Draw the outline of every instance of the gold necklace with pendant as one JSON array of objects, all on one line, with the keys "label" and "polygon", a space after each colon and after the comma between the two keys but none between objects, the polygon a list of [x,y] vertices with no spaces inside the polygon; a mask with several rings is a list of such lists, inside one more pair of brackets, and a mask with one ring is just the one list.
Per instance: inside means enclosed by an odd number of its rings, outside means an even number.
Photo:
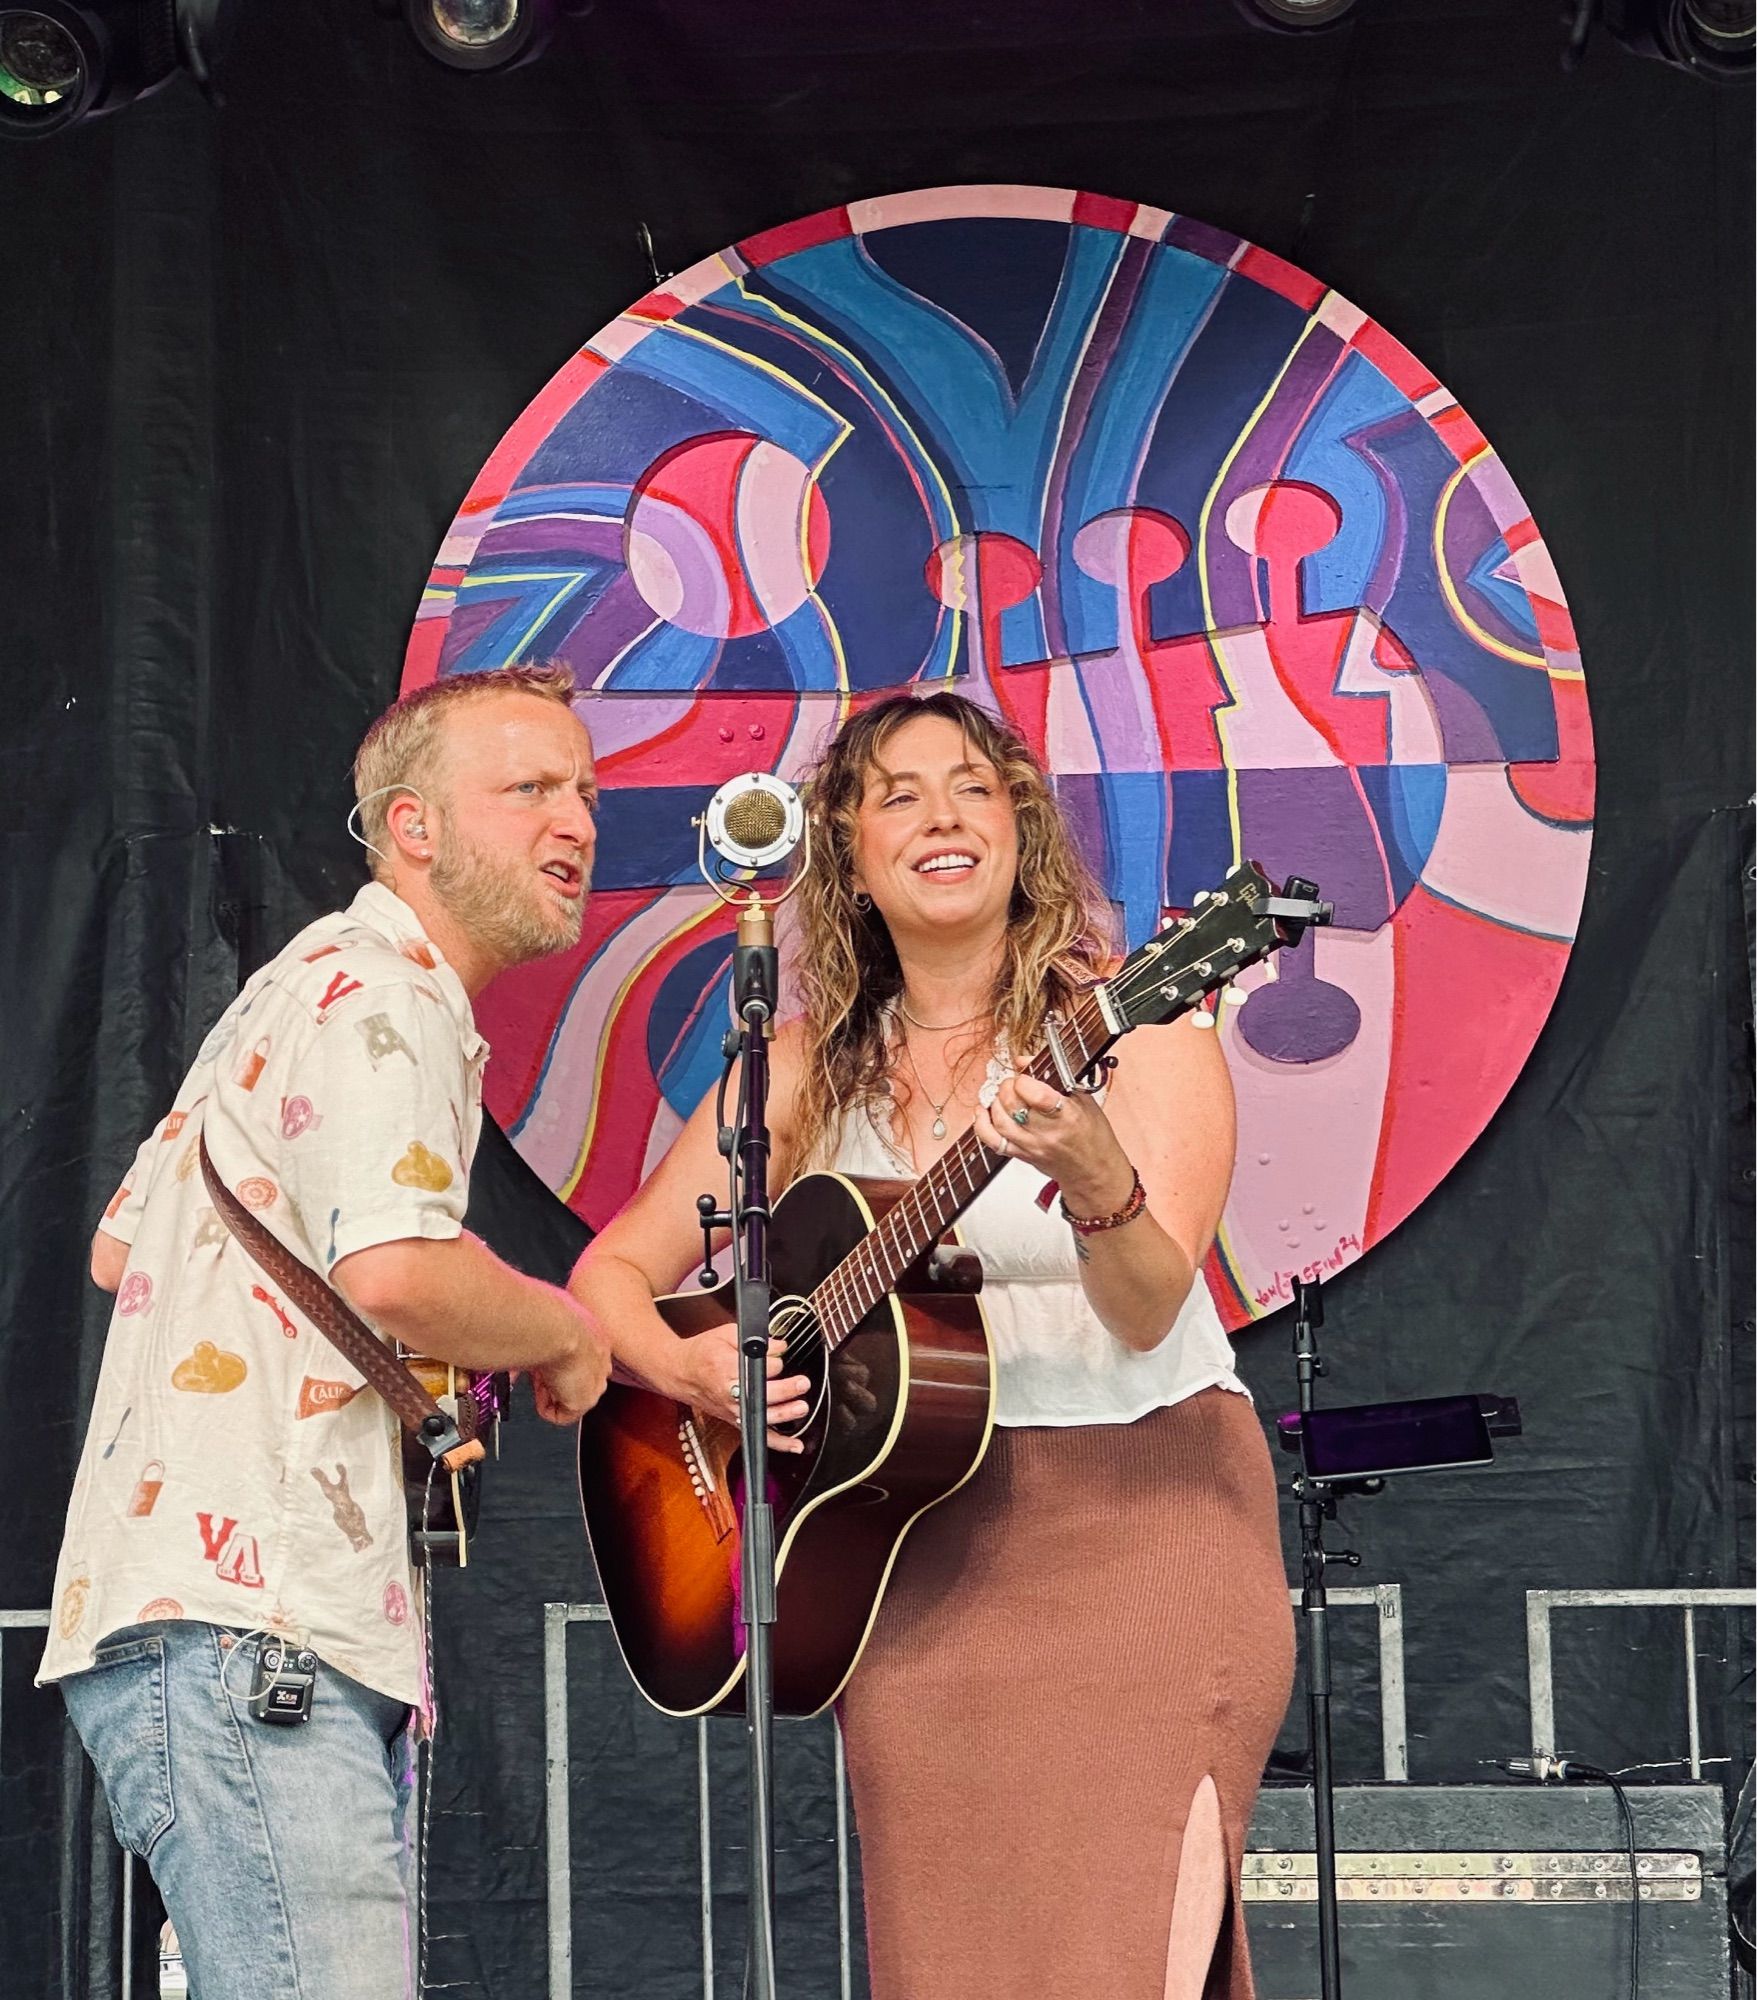
[{"label": "gold necklace with pendant", "polygon": [[[948,1129],[943,1113],[956,1094],[958,1072],[964,1066],[962,1062],[950,1072],[951,1084],[946,1100],[936,1103],[928,1091],[905,1035],[901,1041],[902,1050],[917,1084],[934,1114],[930,1135],[937,1140],[943,1140],[947,1135]],[[968,1055],[964,1059],[965,1063],[970,1059]]]}]

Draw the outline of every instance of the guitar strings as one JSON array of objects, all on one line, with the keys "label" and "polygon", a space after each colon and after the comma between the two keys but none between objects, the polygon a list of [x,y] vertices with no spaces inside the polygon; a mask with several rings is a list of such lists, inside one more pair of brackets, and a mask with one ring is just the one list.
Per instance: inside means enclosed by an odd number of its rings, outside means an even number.
[{"label": "guitar strings", "polygon": [[[942,1192],[961,1210],[1007,1162],[1008,1155],[994,1155],[968,1130],[913,1183],[881,1220],[823,1279],[808,1300],[814,1318],[798,1332],[802,1352],[812,1353],[817,1346],[832,1347],[859,1323],[889,1288],[882,1283],[871,1285],[879,1263],[902,1264],[908,1243],[899,1227],[913,1206],[918,1235],[930,1225],[925,1196]],[[1094,1004],[1088,996],[1071,1025],[1084,1053],[1088,1024],[1103,1034],[1102,1016],[1085,1021]],[[1036,1074],[1049,1060],[1047,1050],[1040,1051],[1023,1073]],[[821,1323],[827,1319],[837,1324],[833,1341]],[[952,1176],[960,1174],[965,1184],[962,1196]],[[788,1350],[790,1361],[795,1350],[790,1340]]]},{"label": "guitar strings", "polygon": [[[918,1230],[925,1230],[930,1220],[922,1200],[938,1179],[961,1210],[1008,1162],[1010,1155],[995,1156],[968,1130],[915,1180],[879,1223],[837,1263],[804,1302],[808,1313],[787,1336],[784,1349],[789,1368],[803,1365],[821,1349],[831,1350],[856,1327],[889,1288],[881,1284],[862,1302],[867,1279],[901,1258],[905,1244],[899,1241],[897,1224],[913,1202]],[[1160,963],[1165,947],[1152,951],[1143,945],[1108,982],[1084,996],[1069,1023],[1080,1055],[1087,1051],[1087,1029],[1096,1029],[1102,1042],[1108,1028],[1096,1000],[1097,991],[1107,990],[1124,1014],[1138,994],[1151,986],[1173,984],[1194,970],[1194,963],[1174,970]],[[1022,1073],[1047,1081],[1043,1071],[1052,1065],[1048,1048],[1040,1049]],[[1198,919],[1184,918],[1171,936],[1184,939]],[[964,1176],[967,1192],[961,1201],[951,1177],[954,1169]],[[983,1155],[980,1179],[972,1154]]]}]

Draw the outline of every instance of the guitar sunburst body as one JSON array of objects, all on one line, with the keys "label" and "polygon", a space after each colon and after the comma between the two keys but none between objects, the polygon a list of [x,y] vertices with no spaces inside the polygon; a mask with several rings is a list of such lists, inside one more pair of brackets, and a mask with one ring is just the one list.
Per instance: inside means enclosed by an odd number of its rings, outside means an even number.
[{"label": "guitar sunburst body", "polygon": [[[992,1349],[978,1299],[976,1259],[966,1252],[914,1267],[831,1351],[807,1337],[787,1370],[812,1376],[811,1415],[797,1428],[805,1453],[769,1455],[778,1561],[773,1667],[777,1714],[811,1716],[835,1698],[859,1659],[898,1546],[912,1521],[969,1479],[986,1449],[993,1413]],[[734,1426],[657,1395],[613,1384],[580,1426],[580,1481],[587,1528],[611,1622],[630,1672],[648,1701],[672,1715],[743,1712],[739,1434]],[[769,1238],[776,1332],[797,1328],[811,1293],[869,1233],[911,1183],[864,1181],[824,1172],[804,1177],[777,1200]],[[729,1283],[656,1301],[672,1330],[685,1338],[735,1317]]]}]

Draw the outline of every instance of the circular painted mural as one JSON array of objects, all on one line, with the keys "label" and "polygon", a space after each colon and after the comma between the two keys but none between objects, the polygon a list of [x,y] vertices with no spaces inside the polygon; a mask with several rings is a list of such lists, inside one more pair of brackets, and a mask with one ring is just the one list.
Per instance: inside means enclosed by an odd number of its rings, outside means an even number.
[{"label": "circular painted mural", "polygon": [[540,658],[574,667],[606,787],[595,892],[578,952],[507,976],[482,998],[491,1108],[537,1173],[594,1225],[618,1208],[716,1075],[730,944],[727,914],[696,877],[693,817],[724,778],[755,768],[797,779],[849,709],[903,687],[954,684],[1013,719],[1038,749],[1134,944],[1242,857],[1317,880],[1337,915],[1223,1018],[1241,1125],[1235,1189],[1206,1276],[1231,1326],[1276,1308],[1295,1274],[1332,1273],[1380,1240],[1438,1184],[1497,1108],[1546,1018],[1575,930],[1587,873],[1594,767],[1577,642],[1552,562],[1518,490],[1464,410],[1397,341],[1316,279],[1220,230],[1165,211],[1065,190],[981,185],[855,203],[746,240],[671,280],[598,333],[537,396],[484,467],[440,550],[409,645],[403,685]]}]

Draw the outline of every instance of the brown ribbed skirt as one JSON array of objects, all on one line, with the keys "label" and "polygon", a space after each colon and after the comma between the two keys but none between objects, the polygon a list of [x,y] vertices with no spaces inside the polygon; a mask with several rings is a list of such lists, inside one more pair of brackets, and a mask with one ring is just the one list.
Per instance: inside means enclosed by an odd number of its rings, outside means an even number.
[{"label": "brown ribbed skirt", "polygon": [[1128,1425],[998,1430],[975,1479],[917,1523],[904,1543],[870,1643],[841,1703],[861,1849],[873,2000],[1162,2000],[1180,1850],[1191,1801],[1207,1776],[1217,1792],[1232,1887],[1206,1993],[1213,2000],[1249,2000],[1253,1992],[1238,1884],[1242,1847],[1261,1772],[1285,1711],[1292,1672],[1292,1628],[1268,1453],[1253,1406],[1237,1393],[1213,1388]]}]

